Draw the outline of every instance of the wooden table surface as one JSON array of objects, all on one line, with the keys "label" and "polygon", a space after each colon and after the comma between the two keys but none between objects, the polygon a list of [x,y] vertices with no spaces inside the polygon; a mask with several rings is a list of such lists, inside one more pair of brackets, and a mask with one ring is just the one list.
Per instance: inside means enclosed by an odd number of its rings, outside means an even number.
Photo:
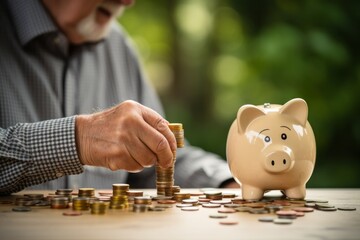
[{"label": "wooden table surface", "polygon": [[[272,223],[258,222],[259,217],[268,216],[277,216],[269,214],[262,215],[240,212],[229,214],[227,219],[238,221],[237,225],[228,226],[219,224],[221,220],[209,218],[209,214],[216,214],[219,209],[213,209],[200,207],[199,211],[193,212],[185,212],[175,206],[162,212],[154,212],[136,213],[128,211],[111,209],[104,215],[93,215],[89,212],[85,212],[80,216],[73,217],[63,216],[62,213],[68,210],[52,209],[48,207],[33,207],[31,212],[12,212],[13,204],[0,204],[0,240],[15,239],[109,239],[216,239],[222,240],[235,239],[345,239],[360,239],[360,189],[308,189],[306,199],[313,199],[328,200],[330,204],[339,207],[356,207],[357,211],[343,211],[327,212],[316,210],[296,219],[289,225],[279,225]],[[196,189],[182,189],[183,192],[200,191]],[[155,190],[143,190],[150,195],[154,195]],[[32,191],[29,193],[49,193],[49,191]],[[278,195],[278,192],[270,192],[270,195]],[[240,195],[240,190],[232,190]],[[21,192],[15,195],[21,195],[28,192]],[[8,198],[1,196],[0,201]]]}]

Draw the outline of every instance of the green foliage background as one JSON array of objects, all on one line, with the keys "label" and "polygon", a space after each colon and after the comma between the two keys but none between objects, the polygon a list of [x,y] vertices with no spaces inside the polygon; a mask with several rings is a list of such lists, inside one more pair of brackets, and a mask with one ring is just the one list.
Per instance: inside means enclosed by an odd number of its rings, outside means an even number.
[{"label": "green foliage background", "polygon": [[138,0],[135,5],[126,11],[119,21],[133,39],[139,50],[146,72],[162,98],[169,122],[183,122],[187,139],[193,144],[220,155],[225,159],[225,151],[227,132],[240,106],[249,103],[257,105],[267,102],[282,104],[294,97],[300,97],[306,100],[309,106],[309,120],[315,133],[317,144],[317,159],[315,171],[308,184],[309,187],[360,187],[360,50],[359,45],[360,1],[354,0],[345,1],[305,0],[301,1],[281,0],[260,1],[256,0]]}]

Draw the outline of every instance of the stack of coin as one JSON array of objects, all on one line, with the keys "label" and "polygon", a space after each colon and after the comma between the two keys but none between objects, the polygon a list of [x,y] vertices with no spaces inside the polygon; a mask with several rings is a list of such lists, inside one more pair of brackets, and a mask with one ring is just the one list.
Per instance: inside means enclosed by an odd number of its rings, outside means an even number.
[{"label": "stack of coin", "polygon": [[112,185],[113,191],[113,196],[126,195],[127,195],[127,191],[129,191],[129,184],[119,183],[117,183]]},{"label": "stack of coin", "polygon": [[95,197],[95,189],[93,188],[79,188],[78,195],[78,197]]},{"label": "stack of coin", "polygon": [[170,129],[173,133],[176,139],[178,149],[184,147],[184,132],[183,125],[180,123],[170,123],[169,126]]},{"label": "stack of coin", "polygon": [[74,190],[70,189],[57,189],[55,193],[55,195],[63,197],[68,197],[69,199],[69,201],[71,201],[72,195],[72,191]]},{"label": "stack of coin", "polygon": [[141,212],[145,212],[147,211],[149,206],[144,204],[134,204],[133,207],[133,212],[137,212],[137,213]]},{"label": "stack of coin", "polygon": [[43,200],[44,198],[44,194],[24,194],[24,197],[29,198],[31,200]]},{"label": "stack of coin", "polygon": [[203,194],[206,196],[206,199],[217,200],[221,200],[222,198],[222,192],[214,191],[208,191]]},{"label": "stack of coin", "polygon": [[143,195],[143,191],[135,190],[128,190],[126,193],[126,194],[128,197],[128,199],[129,203],[133,203],[134,201],[134,197],[142,197]]},{"label": "stack of coin", "polygon": [[[73,198],[72,203],[73,210],[78,211],[90,210],[89,209],[89,198],[87,197],[75,197],[77,198]],[[80,189],[79,190],[80,192]]]},{"label": "stack of coin", "polygon": [[[163,168],[158,165],[156,165],[156,181],[157,195],[169,196],[173,196],[174,192],[179,192],[178,187],[174,189],[174,169],[176,158],[176,151],[174,151],[173,154],[173,164],[171,167],[167,168]],[[170,129],[173,133],[176,139],[178,149],[184,147],[184,134],[183,125],[180,123],[170,123],[169,126]]]},{"label": "stack of coin", "polygon": [[120,195],[116,196],[111,196],[110,199],[110,208],[113,209],[124,209],[129,207],[128,198],[128,196],[126,195]]},{"label": "stack of coin", "polygon": [[174,174],[174,168],[173,166],[168,168],[163,168],[158,165],[156,165],[156,181],[157,195],[169,196],[173,196]]},{"label": "stack of coin", "polygon": [[22,203],[23,206],[35,206],[37,205],[42,206],[46,206],[46,201],[44,201],[44,194],[23,194],[25,202]]},{"label": "stack of coin", "polygon": [[90,204],[91,212],[91,214],[98,214],[100,215],[105,214],[107,209],[108,209],[109,204],[108,202],[96,201],[95,201]]},{"label": "stack of coin", "polygon": [[185,199],[190,199],[191,195],[190,193],[174,193],[174,197],[173,195],[174,200],[176,200],[176,202],[181,202]]},{"label": "stack of coin", "polygon": [[180,193],[181,189],[180,186],[173,186],[172,189],[172,195],[173,197],[175,193]]},{"label": "stack of coin", "polygon": [[152,204],[152,200],[151,197],[145,196],[141,197],[134,197],[134,205],[150,205]]},{"label": "stack of coin", "polygon": [[110,208],[113,209],[124,209],[129,207],[128,197],[127,193],[129,190],[129,184],[118,183],[112,185],[113,191],[113,196],[110,197]]},{"label": "stack of coin", "polygon": [[69,200],[67,197],[55,197],[51,199],[51,208],[56,209],[63,209],[68,208]]},{"label": "stack of coin", "polygon": [[32,200],[27,197],[21,196],[17,197],[15,199],[15,205],[20,206],[26,206],[28,202],[32,202],[30,201]]}]

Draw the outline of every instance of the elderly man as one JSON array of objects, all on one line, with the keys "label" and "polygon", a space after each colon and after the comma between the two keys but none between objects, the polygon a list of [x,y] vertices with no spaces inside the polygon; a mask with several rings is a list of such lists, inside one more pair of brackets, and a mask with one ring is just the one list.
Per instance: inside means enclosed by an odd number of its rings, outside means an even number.
[{"label": "elderly man", "polygon": [[[112,183],[127,182],[133,187],[155,187],[155,170],[150,167],[157,163],[164,168],[172,165],[172,153],[176,147],[175,139],[168,127],[158,97],[146,80],[140,67],[138,59],[128,39],[115,20],[126,6],[132,4],[132,0],[9,0],[0,2],[0,22],[2,35],[0,42],[0,194],[7,194],[21,190],[29,186],[40,189],[73,188],[84,187],[109,188]],[[189,145],[178,151],[175,175],[176,184],[185,187],[210,187],[235,186],[226,163],[217,156]]]}]

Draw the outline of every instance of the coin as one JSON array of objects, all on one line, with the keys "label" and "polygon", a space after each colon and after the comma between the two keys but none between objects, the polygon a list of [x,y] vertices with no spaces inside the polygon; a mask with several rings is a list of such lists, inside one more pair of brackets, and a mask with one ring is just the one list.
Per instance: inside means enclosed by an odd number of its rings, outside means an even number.
[{"label": "coin", "polygon": [[231,204],[224,204],[224,207],[229,208],[235,208],[243,206],[240,204],[229,203]]},{"label": "coin", "polygon": [[29,207],[16,207],[12,208],[12,211],[19,212],[27,212],[31,211],[31,208]]},{"label": "coin", "polygon": [[272,221],[276,224],[291,224],[293,221],[290,219],[282,219],[276,218],[278,219],[275,219]]},{"label": "coin", "polygon": [[227,215],[223,214],[212,214],[208,216],[211,218],[217,218],[215,219],[227,218]]},{"label": "coin", "polygon": [[182,203],[186,204],[190,204],[194,205],[198,204],[198,200],[196,199],[191,198],[189,199],[184,199],[183,198]]},{"label": "coin", "polygon": [[148,209],[148,211],[155,211],[156,212],[165,211],[165,208],[160,207],[156,206],[149,206]]},{"label": "coin", "polygon": [[82,213],[77,211],[66,211],[68,212],[63,212],[63,215],[66,216],[78,216],[82,215]]},{"label": "coin", "polygon": [[218,212],[219,213],[234,213],[237,211],[235,209],[231,208],[227,208],[223,209],[219,209]]},{"label": "coin", "polygon": [[277,211],[276,214],[279,216],[296,216],[296,211],[288,210],[279,210],[281,211]]},{"label": "coin", "polygon": [[272,217],[260,217],[258,220],[258,221],[263,222],[273,222],[274,220],[274,218]]},{"label": "coin", "polygon": [[354,211],[357,209],[354,207],[339,207],[336,209],[343,211]]},{"label": "coin", "polygon": [[199,209],[199,208],[195,206],[190,206],[192,207],[182,207],[181,210],[184,211],[198,211]]},{"label": "coin", "polygon": [[217,204],[208,203],[201,205],[206,208],[217,208],[221,207],[221,204]]},{"label": "coin", "polygon": [[229,192],[225,192],[225,194],[223,191],[222,196],[224,198],[235,198],[236,197],[236,193]]},{"label": "coin", "polygon": [[174,204],[177,202],[174,200],[166,199],[164,200],[158,200],[157,203],[162,204]]},{"label": "coin", "polygon": [[236,225],[239,223],[236,221],[232,221],[228,220],[230,221],[220,221],[219,223],[222,225]]},{"label": "coin", "polygon": [[315,203],[315,207],[318,208],[334,208],[334,206],[327,203]]},{"label": "coin", "polygon": [[265,214],[270,213],[264,208],[254,208],[250,210],[249,209],[249,213],[254,214]]},{"label": "coin", "polygon": [[210,203],[216,204],[220,204],[225,205],[223,204],[228,204],[232,203],[230,199],[224,199],[220,200],[211,200]]},{"label": "coin", "polygon": [[234,209],[238,212],[248,212],[253,209],[249,207],[238,207]]},{"label": "coin", "polygon": [[187,207],[191,207],[194,205],[190,204],[177,204],[176,207],[181,208]]},{"label": "coin", "polygon": [[307,207],[295,207],[297,208],[293,208],[291,209],[297,212],[312,212],[315,210],[313,208]]},{"label": "coin", "polygon": [[323,211],[337,211],[337,208],[333,207],[319,207],[316,209]]}]

